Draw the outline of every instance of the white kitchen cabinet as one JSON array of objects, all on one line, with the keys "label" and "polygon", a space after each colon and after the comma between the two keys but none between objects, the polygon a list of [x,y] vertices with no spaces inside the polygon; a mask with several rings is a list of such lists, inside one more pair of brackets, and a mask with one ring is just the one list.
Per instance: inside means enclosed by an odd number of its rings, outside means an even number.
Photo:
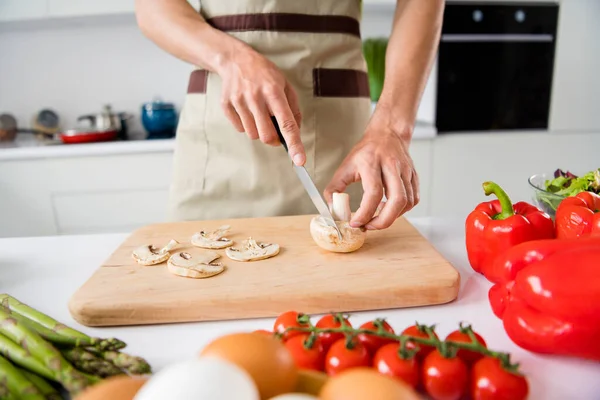
[{"label": "white kitchen cabinet", "polygon": [[48,0],[48,17],[62,17],[85,16],[112,14],[132,13],[135,11],[134,0],[104,0],[100,1],[96,0],[79,0],[75,1],[69,0]]},{"label": "white kitchen cabinet", "polygon": [[78,158],[67,158],[48,160],[46,167],[49,181],[48,187],[49,199],[52,206],[58,234],[71,234],[105,232],[125,232],[150,223],[163,222],[166,217],[166,210],[171,169],[172,152],[150,154],[131,154]]},{"label": "white kitchen cabinet", "polygon": [[409,151],[419,178],[420,188],[420,201],[418,205],[404,215],[408,217],[419,217],[429,215],[429,211],[431,204],[431,172],[433,141],[431,140],[414,140],[411,145]]},{"label": "white kitchen cabinet", "polygon": [[109,155],[99,156],[15,160],[0,162],[0,237],[21,236],[34,236],[110,232],[126,232],[147,224],[165,221],[171,169],[172,152],[166,151],[162,153]]},{"label": "white kitchen cabinet", "polygon": [[597,98],[600,91],[600,77],[598,73],[600,69],[600,24],[598,20],[600,16],[600,1],[596,0],[562,1],[559,17],[559,31],[557,36],[558,44],[556,50],[555,64],[550,115],[550,130],[600,130],[600,120],[598,116],[598,103]]},{"label": "white kitchen cabinet", "polygon": [[47,4],[48,0],[0,0],[0,22],[6,22],[13,21],[37,19],[45,17],[47,14]]},{"label": "white kitchen cabinet", "polygon": [[[100,150],[93,154],[71,156],[55,153],[51,156],[43,157],[44,149],[40,149],[36,158],[8,158],[0,161],[0,237],[31,236],[129,232],[143,225],[165,222],[173,154],[172,148],[165,146],[164,150],[145,151],[142,146],[150,143],[140,141],[138,152],[100,154]],[[409,149],[421,181],[421,203],[405,215],[420,216],[428,215],[431,198],[431,162],[432,140],[415,140]],[[88,146],[97,146],[92,144],[79,147],[81,152]],[[119,149],[119,144],[114,144],[113,151]]]},{"label": "white kitchen cabinet", "polygon": [[600,146],[600,131],[595,133],[545,133],[505,132],[466,134],[450,134],[440,135],[433,141],[432,164],[432,189],[430,193],[431,215],[435,217],[465,217],[480,201],[494,200],[495,196],[485,197],[481,184],[489,179],[504,187],[513,202],[524,200],[531,203],[533,193],[528,184],[528,179],[531,175],[539,173],[552,173],[558,168],[581,174],[600,167],[597,150]]}]

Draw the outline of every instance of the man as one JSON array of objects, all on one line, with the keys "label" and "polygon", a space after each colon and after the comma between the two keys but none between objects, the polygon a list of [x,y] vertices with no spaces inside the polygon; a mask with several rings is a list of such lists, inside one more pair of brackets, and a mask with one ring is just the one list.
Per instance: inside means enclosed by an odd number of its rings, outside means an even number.
[{"label": "man", "polygon": [[[372,115],[360,30],[361,0],[202,0],[199,13],[185,0],[136,0],[136,14],[141,31],[162,49],[194,66],[177,131],[170,210],[172,220],[193,220],[317,213],[294,173],[288,156],[298,165],[304,165],[329,203],[335,191],[349,193],[354,214],[351,225],[371,229],[385,229],[419,202],[419,181],[409,151],[418,106],[434,59],[442,23],[443,0],[398,0],[386,57],[386,73],[382,94]],[[289,148],[289,156],[281,147],[270,115],[275,115]]]}]

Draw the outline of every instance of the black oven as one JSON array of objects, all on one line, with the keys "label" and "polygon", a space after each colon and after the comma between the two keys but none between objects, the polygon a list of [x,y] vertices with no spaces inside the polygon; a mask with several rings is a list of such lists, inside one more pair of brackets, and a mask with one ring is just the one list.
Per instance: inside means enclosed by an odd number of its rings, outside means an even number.
[{"label": "black oven", "polygon": [[439,133],[458,131],[514,130],[547,129],[549,118],[557,26],[559,7],[555,3],[473,2],[454,2],[448,1],[445,8],[443,25],[438,57],[436,108],[436,126]]}]

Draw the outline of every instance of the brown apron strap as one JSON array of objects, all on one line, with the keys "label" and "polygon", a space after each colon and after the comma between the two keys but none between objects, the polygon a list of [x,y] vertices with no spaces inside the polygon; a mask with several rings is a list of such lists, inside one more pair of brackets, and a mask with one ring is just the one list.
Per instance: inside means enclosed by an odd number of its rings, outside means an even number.
[{"label": "brown apron strap", "polygon": [[313,33],[336,33],[352,35],[361,38],[359,21],[352,17],[339,15],[321,15],[286,13],[255,13],[253,14],[242,14],[218,16],[207,19],[207,23],[217,29],[230,32],[237,31],[271,31],[290,32]]}]

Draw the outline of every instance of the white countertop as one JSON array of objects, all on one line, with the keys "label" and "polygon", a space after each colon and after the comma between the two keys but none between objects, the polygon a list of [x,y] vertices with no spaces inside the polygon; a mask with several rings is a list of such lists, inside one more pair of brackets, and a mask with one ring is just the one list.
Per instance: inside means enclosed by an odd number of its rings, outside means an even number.
[{"label": "white countertop", "polygon": [[[113,336],[128,342],[127,352],[146,358],[155,371],[169,363],[192,356],[210,341],[219,336],[234,331],[272,328],[273,319],[262,319],[133,327],[91,328],[81,326],[72,319],[67,308],[68,299],[76,290],[129,234],[122,234],[0,239],[0,293],[7,293],[63,322],[92,335],[107,337]],[[442,337],[458,326],[459,321],[469,322],[486,340],[489,348],[512,353],[512,360],[520,363],[529,380],[531,399],[552,400],[590,400],[600,398],[600,364],[581,360],[533,354],[521,349],[512,343],[504,331],[500,320],[493,315],[487,299],[488,282],[469,268],[465,251],[463,223],[462,219],[444,220],[425,218],[411,218],[411,222],[461,273],[461,288],[457,300],[447,305],[353,313],[352,320],[358,324],[378,316],[385,317],[398,331],[415,322],[437,325],[437,331]]]},{"label": "white countertop", "polygon": [[[75,144],[43,144],[36,142],[32,135],[18,135],[15,142],[0,142],[0,161],[56,158],[102,156],[129,154],[137,154],[170,152],[174,150],[175,139],[132,140],[128,141],[116,141],[97,143]],[[434,138],[437,133],[435,127],[426,123],[418,123],[413,134],[413,140],[421,140]]]}]

